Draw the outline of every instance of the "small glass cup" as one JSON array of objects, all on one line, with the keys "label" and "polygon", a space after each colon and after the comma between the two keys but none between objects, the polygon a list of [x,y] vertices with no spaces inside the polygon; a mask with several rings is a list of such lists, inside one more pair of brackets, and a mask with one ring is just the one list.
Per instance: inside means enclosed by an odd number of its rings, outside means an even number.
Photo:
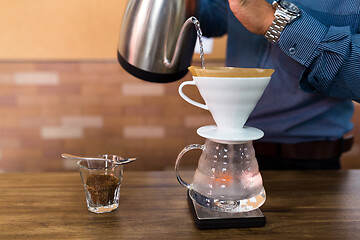
[{"label": "small glass cup", "polygon": [[110,212],[117,209],[119,204],[120,190],[123,172],[123,165],[114,164],[110,161],[102,160],[88,160],[82,159],[77,162],[85,192],[86,199],[87,205],[89,211],[95,213],[103,213]]}]

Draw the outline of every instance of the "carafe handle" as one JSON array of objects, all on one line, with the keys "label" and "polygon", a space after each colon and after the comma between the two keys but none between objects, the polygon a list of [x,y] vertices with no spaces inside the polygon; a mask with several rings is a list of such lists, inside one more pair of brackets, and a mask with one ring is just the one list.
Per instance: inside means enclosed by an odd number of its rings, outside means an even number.
[{"label": "carafe handle", "polygon": [[191,185],[184,181],[180,176],[179,171],[179,167],[181,159],[185,153],[191,150],[198,149],[202,150],[204,149],[204,145],[196,144],[193,144],[186,146],[179,154],[176,160],[175,167],[176,174],[178,182],[183,186],[189,189]]},{"label": "carafe handle", "polygon": [[186,81],[182,83],[181,83],[179,87],[178,91],[180,95],[184,100],[193,105],[206,110],[209,110],[207,106],[207,105],[199,103],[191,99],[183,93],[182,88],[187,85],[196,85],[194,81]]}]

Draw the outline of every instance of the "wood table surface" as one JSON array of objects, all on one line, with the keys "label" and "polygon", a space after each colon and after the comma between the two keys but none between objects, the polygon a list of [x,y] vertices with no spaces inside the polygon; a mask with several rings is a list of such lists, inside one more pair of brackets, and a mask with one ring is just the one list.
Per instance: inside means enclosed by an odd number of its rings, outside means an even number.
[{"label": "wood table surface", "polygon": [[[120,206],[115,212],[101,214],[95,214],[87,211],[84,193],[79,174],[75,172],[59,173],[6,173],[0,174],[0,239],[255,239],[260,240],[277,239],[360,239],[360,170],[336,171],[263,171],[262,174],[267,195],[267,201],[261,208],[267,219],[266,227],[208,230],[198,230],[195,226],[187,202],[186,189],[180,186],[176,180],[175,173],[171,171],[155,172],[133,172],[125,170],[121,189]],[[193,172],[182,172],[183,178],[191,180]]]}]

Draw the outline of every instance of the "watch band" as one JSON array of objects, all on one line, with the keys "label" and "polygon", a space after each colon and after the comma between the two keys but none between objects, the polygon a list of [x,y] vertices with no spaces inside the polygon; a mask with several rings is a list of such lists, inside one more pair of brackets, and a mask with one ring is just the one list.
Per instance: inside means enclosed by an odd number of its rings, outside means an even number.
[{"label": "watch band", "polygon": [[281,34],[284,29],[288,24],[296,19],[301,16],[301,11],[297,6],[290,2],[286,0],[275,0],[272,4],[272,5],[275,10],[274,18],[271,25],[265,34],[265,38],[270,42],[272,43],[276,43],[279,39]]},{"label": "watch band", "polygon": [[274,20],[273,20],[271,25],[268,30],[265,34],[265,38],[269,40],[270,42],[275,43],[278,41],[281,33],[285,27],[290,21],[288,19],[281,15],[275,15]]}]

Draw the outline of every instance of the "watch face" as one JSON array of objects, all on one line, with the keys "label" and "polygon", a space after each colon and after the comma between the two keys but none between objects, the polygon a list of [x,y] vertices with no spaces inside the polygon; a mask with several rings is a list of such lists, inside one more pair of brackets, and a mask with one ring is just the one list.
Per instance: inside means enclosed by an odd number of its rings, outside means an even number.
[{"label": "watch face", "polygon": [[291,12],[296,14],[300,13],[300,9],[297,6],[290,2],[283,0],[285,1],[280,1],[279,3],[281,6],[282,7],[287,10]]}]

